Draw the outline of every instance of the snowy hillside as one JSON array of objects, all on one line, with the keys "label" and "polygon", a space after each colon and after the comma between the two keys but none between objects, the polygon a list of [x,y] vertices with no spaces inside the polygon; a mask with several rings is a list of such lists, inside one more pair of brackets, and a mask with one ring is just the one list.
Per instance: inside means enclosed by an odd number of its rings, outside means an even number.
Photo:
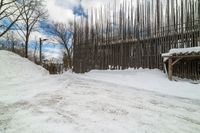
[{"label": "snowy hillside", "polygon": [[171,82],[158,70],[139,70],[111,71],[95,71],[85,74],[76,74],[68,72],[62,75],[49,75],[47,71],[25,59],[9,52],[4,51],[0,51],[0,133],[180,133],[199,133],[200,129],[200,88],[199,83],[195,85],[187,82]]},{"label": "snowy hillside", "polygon": [[0,53],[0,98],[1,96],[0,102],[2,101],[7,102],[14,102],[20,99],[24,99],[25,98],[30,97],[36,93],[39,93],[40,88],[38,88],[37,84],[38,84],[49,77],[48,71],[47,71],[42,67],[38,65],[36,65],[32,62],[27,59],[21,57],[11,52],[1,50]]},{"label": "snowy hillside", "polygon": [[45,69],[39,66],[37,66],[33,63],[32,62],[17,55],[13,53],[6,51],[2,51],[4,50],[0,51],[0,78],[9,78],[7,79],[14,78],[26,78],[24,77],[31,78],[38,78],[35,76],[40,76],[47,75],[48,73]]}]

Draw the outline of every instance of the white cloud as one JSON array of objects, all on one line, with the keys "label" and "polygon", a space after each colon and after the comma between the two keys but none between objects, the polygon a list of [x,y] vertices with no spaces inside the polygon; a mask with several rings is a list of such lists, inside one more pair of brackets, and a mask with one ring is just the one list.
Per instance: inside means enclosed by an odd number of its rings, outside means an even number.
[{"label": "white cloud", "polygon": [[[124,0],[88,0],[82,0],[81,3],[85,10],[86,9],[99,8],[103,6],[109,7],[107,6],[111,5],[110,6],[111,11],[113,9],[115,4],[116,4],[117,10],[119,7],[121,2],[122,4]],[[132,1],[133,4],[134,2],[135,4],[136,0],[125,0],[126,1],[129,3],[127,4],[131,4],[131,2]]]},{"label": "white cloud", "polygon": [[[66,22],[71,21],[74,19],[73,10],[73,6],[77,5],[76,4],[75,2],[71,2],[70,6],[65,6],[67,7],[63,6],[66,5],[68,4],[64,4],[65,3],[66,3],[71,0],[63,0],[63,1],[63,5],[62,6],[60,1],[61,0],[56,1],[58,0],[48,0],[47,3],[47,11],[48,9],[50,19],[54,21],[66,23]],[[59,2],[60,3],[56,3],[58,2]]]},{"label": "white cloud", "polygon": [[[118,4],[123,2],[123,0],[48,0],[47,3],[47,8],[49,12],[50,19],[56,21],[61,22],[65,22],[72,21],[74,19],[73,8],[81,3],[85,11],[90,10],[95,8],[99,8],[106,5],[111,5],[111,9],[114,4],[116,1],[116,5],[119,7],[120,4]],[[131,0],[130,0],[126,0],[130,2]],[[135,0],[132,0],[134,3]]]},{"label": "white cloud", "polygon": [[[74,16],[73,11],[74,7],[79,6],[79,4],[81,4],[85,12],[88,10],[89,11],[92,9],[96,9],[94,8],[100,9],[100,7],[105,6],[111,5],[111,11],[113,5],[114,7],[115,1],[118,8],[120,4],[118,4],[123,2],[123,0],[47,0],[47,9],[49,13],[50,20],[54,20],[52,21],[67,23],[74,20]],[[57,48],[46,48],[45,52],[44,52],[46,57],[51,58],[60,58],[62,55],[62,50]],[[40,36],[44,38],[46,37],[39,34],[35,33],[34,35],[36,36]],[[127,1],[131,1],[132,0],[127,0]],[[133,0],[134,1],[136,0]],[[106,10],[106,7],[105,8]]]},{"label": "white cloud", "polygon": [[64,50],[59,48],[45,48],[45,51],[44,49],[43,53],[46,59],[50,60],[55,59],[60,60],[58,61],[62,61],[63,54]]},{"label": "white cloud", "polygon": [[73,7],[79,4],[80,2],[80,0],[56,0],[56,3],[54,3],[58,6],[60,6],[64,8],[73,9]]}]

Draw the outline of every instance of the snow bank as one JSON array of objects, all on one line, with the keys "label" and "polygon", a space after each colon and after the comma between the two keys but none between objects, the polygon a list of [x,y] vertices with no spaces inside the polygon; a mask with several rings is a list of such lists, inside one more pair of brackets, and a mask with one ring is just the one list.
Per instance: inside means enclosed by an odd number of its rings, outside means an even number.
[{"label": "snow bank", "polygon": [[176,96],[179,97],[195,99],[200,99],[200,84],[194,84],[187,82],[181,81],[175,82],[177,81],[169,81],[166,75],[161,71],[157,69],[152,70],[146,69],[129,69],[127,70],[118,70],[110,71],[112,70],[101,71],[95,70],[88,73],[84,75],[82,75],[83,77],[100,81],[107,82],[130,87],[134,87],[134,88],[147,90],[156,92],[160,93],[164,95]]},{"label": "snow bank", "polygon": [[27,59],[23,58],[18,55],[15,54],[11,52],[1,50],[0,53],[0,79],[4,79],[23,78],[37,78],[48,74],[48,73],[45,69],[40,66],[36,65]]},{"label": "snow bank", "polygon": [[0,99],[0,103],[3,102],[10,103],[29,98],[39,93],[48,89],[48,84],[52,85],[46,80],[49,80],[48,71],[43,68],[40,66],[36,65],[32,62],[25,58],[23,58],[11,52],[0,50]]}]

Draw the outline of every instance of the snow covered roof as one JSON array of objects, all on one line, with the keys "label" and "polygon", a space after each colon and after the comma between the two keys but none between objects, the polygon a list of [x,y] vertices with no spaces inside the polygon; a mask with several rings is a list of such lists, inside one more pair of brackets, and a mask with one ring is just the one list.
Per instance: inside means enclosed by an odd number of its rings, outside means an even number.
[{"label": "snow covered roof", "polygon": [[192,47],[188,48],[182,48],[172,49],[168,52],[170,53],[166,53],[162,54],[162,57],[169,57],[175,55],[189,55],[194,53],[195,54],[199,54],[200,56],[200,47]]}]

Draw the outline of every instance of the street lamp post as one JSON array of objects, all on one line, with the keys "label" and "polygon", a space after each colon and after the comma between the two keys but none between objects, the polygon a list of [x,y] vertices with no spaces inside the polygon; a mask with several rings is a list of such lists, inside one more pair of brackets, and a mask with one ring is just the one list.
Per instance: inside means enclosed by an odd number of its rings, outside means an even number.
[{"label": "street lamp post", "polygon": [[42,43],[45,41],[47,41],[47,39],[44,39],[40,38],[40,66],[42,63]]}]

